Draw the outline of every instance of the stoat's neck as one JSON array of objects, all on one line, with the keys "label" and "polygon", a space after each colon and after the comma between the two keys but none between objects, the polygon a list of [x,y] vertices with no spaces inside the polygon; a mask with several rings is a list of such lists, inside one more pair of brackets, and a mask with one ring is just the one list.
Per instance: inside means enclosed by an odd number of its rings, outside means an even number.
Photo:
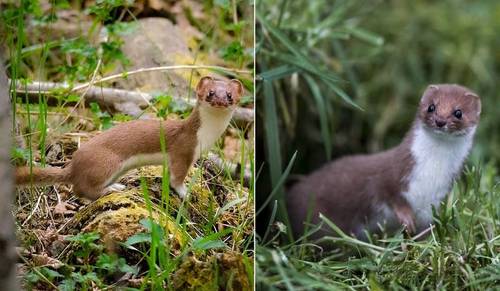
[{"label": "stoat's neck", "polygon": [[428,129],[424,128],[421,122],[417,122],[412,133],[412,141],[410,147],[411,154],[414,160],[414,165],[408,177],[408,190],[403,194],[411,205],[417,217],[417,224],[421,227],[427,227],[432,221],[432,204],[437,208],[442,200],[450,190],[452,185],[453,180],[459,173],[471,147],[475,130],[475,126],[468,133],[462,136],[450,136],[437,134]]},{"label": "stoat's neck", "polygon": [[449,167],[441,169],[451,173],[457,174],[461,167],[471,148],[476,127],[471,128],[466,134],[459,136],[435,133],[430,129],[425,128],[421,122],[417,122],[414,129],[413,138],[411,145],[411,153],[415,160],[415,164],[424,164],[432,169],[434,164],[432,161],[434,161],[443,163]]},{"label": "stoat's neck", "polygon": [[194,158],[199,158],[199,155],[204,151],[210,149],[217,140],[224,132],[229,124],[234,110],[233,108],[217,108],[209,106],[205,104],[198,104],[195,110],[197,110],[199,115],[200,122],[200,126],[197,132],[198,145],[196,151],[196,157]]}]

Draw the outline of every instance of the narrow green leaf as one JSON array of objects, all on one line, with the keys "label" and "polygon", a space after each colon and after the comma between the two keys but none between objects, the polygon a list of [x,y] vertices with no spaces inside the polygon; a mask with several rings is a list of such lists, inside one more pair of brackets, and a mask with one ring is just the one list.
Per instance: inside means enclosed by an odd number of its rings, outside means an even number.
[{"label": "narrow green leaf", "polygon": [[286,77],[291,75],[294,73],[299,71],[300,70],[296,67],[288,65],[283,65],[261,73],[260,72],[259,77],[266,81],[272,81]]},{"label": "narrow green leaf", "polygon": [[225,248],[226,246],[224,242],[220,240],[211,241],[201,240],[195,240],[193,243],[193,249],[200,250],[206,250],[220,248]]},{"label": "narrow green leaf", "polygon": [[231,201],[226,204],[221,208],[219,208],[215,216],[216,217],[217,217],[222,214],[226,211],[232,207],[233,207],[248,200],[247,198],[238,198],[240,199],[235,199]]},{"label": "narrow green leaf", "polygon": [[308,75],[303,75],[308,84],[311,90],[313,96],[316,103],[316,107],[319,113],[320,125],[323,140],[324,148],[325,146],[326,159],[329,160],[331,159],[332,151],[332,143],[330,134],[330,130],[328,124],[328,118],[326,110],[325,98],[322,96],[320,88],[312,77]]},{"label": "narrow green leaf", "polygon": [[266,122],[264,126],[266,139],[267,158],[270,168],[271,181],[273,189],[275,187],[281,174],[282,167],[281,160],[280,137],[278,125],[278,115],[273,87],[271,82],[264,81],[264,113]]},{"label": "narrow green leaf", "polygon": [[277,182],[272,191],[268,196],[265,201],[260,207],[256,213],[256,217],[257,216],[264,210],[267,205],[271,200],[279,191],[286,180],[291,170],[296,158],[297,154],[297,152],[296,151],[290,160],[289,163],[287,167]]},{"label": "narrow green leaf", "polygon": [[127,246],[131,246],[139,243],[143,243],[145,242],[150,243],[151,241],[151,234],[149,233],[138,233],[130,237],[126,240],[124,244]]},{"label": "narrow green leaf", "polygon": [[346,27],[346,30],[351,33],[355,37],[356,37],[361,40],[365,41],[373,45],[380,46],[384,45],[384,38],[381,37],[371,32],[361,28],[355,27],[349,26],[351,27]]},{"label": "narrow green leaf", "polygon": [[357,109],[364,111],[364,109],[358,105],[341,89],[335,84],[333,82],[329,81],[325,81],[326,84],[339,96],[340,96],[343,101]]}]

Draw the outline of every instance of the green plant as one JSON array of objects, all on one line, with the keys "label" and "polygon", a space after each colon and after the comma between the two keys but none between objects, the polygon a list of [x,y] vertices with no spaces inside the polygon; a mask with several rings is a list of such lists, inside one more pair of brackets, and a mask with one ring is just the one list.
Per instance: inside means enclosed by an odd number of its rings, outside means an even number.
[{"label": "green plant", "polygon": [[97,276],[96,272],[88,272],[84,274],[78,272],[70,274],[70,278],[63,280],[59,286],[60,289],[65,290],[74,290],[77,288],[80,290],[91,290],[93,285],[101,286],[102,287],[103,285],[101,281]]},{"label": "green plant", "polygon": [[137,269],[128,265],[125,259],[115,254],[109,254],[103,253],[103,246],[99,243],[99,235],[95,233],[81,233],[74,236],[67,237],[66,240],[74,243],[75,251],[72,256],[77,260],[81,260],[81,265],[79,264],[74,266],[66,265],[59,266],[57,270],[54,270],[49,267],[33,267],[24,278],[30,286],[35,286],[40,283],[50,283],[51,287],[56,287],[62,290],[74,290],[77,288],[80,290],[91,290],[92,286],[96,285],[101,287],[105,286],[105,280],[112,277],[118,273],[124,273],[137,274]]},{"label": "green plant", "polygon": [[34,268],[28,272],[24,278],[28,283],[28,284],[33,285],[41,281],[53,281],[62,277],[64,276],[59,273],[59,272],[53,270],[46,267],[36,267]]},{"label": "green plant", "polygon": [[136,275],[137,273],[137,269],[132,267],[127,264],[125,259],[119,257],[115,254],[108,255],[103,253],[98,258],[96,262],[96,269],[100,269],[104,272],[104,276],[109,276],[114,274],[118,272],[124,273],[128,273]]},{"label": "green plant", "polygon": [[97,253],[101,252],[103,250],[103,246],[97,243],[100,238],[99,234],[91,232],[86,233],[80,233],[74,236],[70,236],[65,239],[68,241],[73,242],[78,246],[78,250],[75,252],[76,256],[82,259],[84,264],[87,265],[90,263],[91,255]]},{"label": "green plant", "polygon": [[99,127],[97,128],[102,127],[103,130],[108,129],[112,127],[112,118],[108,112],[102,112],[98,104],[94,102],[93,101],[90,105],[90,109],[94,116],[94,123]]},{"label": "green plant", "polygon": [[185,119],[190,113],[189,106],[186,101],[177,99],[169,95],[155,95],[155,101],[154,105],[157,111],[157,116],[165,119],[169,113],[174,113],[180,115]]}]

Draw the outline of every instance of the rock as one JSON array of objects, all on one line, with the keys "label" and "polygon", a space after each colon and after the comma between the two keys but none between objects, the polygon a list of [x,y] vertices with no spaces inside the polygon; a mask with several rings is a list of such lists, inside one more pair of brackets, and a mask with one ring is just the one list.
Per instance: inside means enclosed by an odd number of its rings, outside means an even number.
[{"label": "rock", "polygon": [[[143,198],[139,196],[132,189],[130,192],[112,193],[102,197],[87,206],[76,214],[72,220],[63,231],[73,234],[75,232],[97,232],[106,241],[124,242],[131,236],[138,233],[145,232],[144,228],[140,223],[141,220],[149,217],[149,211]],[[166,233],[170,234],[173,241],[173,245],[182,246],[186,244],[187,234],[176,224],[174,219],[166,215],[161,215],[161,211],[157,210],[154,205],[152,211],[152,216],[155,221],[164,227]]]},{"label": "rock", "polygon": [[240,254],[231,252],[219,253],[207,257],[197,258],[194,255],[186,257],[172,276],[172,283],[175,289],[180,290],[240,290],[244,291],[248,290],[252,290],[249,280],[249,274],[247,274],[243,256]]},{"label": "rock", "polygon": [[[151,67],[191,64],[194,60],[187,45],[186,40],[180,30],[167,19],[163,18],[144,18],[139,20],[135,23],[131,23],[133,29],[128,30],[120,35],[124,42],[121,48],[126,57],[130,60],[131,65],[125,69],[120,68],[118,72]],[[187,97],[189,89],[190,70],[174,70],[176,71],[150,72],[138,74],[120,80],[115,83],[117,87],[129,90],[137,90],[150,93],[160,92],[164,92],[175,97]]]},{"label": "rock", "polygon": [[[186,214],[191,222],[202,224],[206,222],[208,218],[205,209],[215,209],[222,206],[217,203],[213,194],[212,194],[208,183],[201,183],[196,176],[200,170],[195,166],[190,169],[186,178],[186,182],[195,179],[193,185],[186,185],[190,188],[191,194],[187,204],[183,205],[184,203],[175,192],[170,192],[170,204],[172,209],[179,209],[182,207],[186,207]],[[133,170],[120,181],[127,185],[133,185],[137,177],[143,177],[145,181],[148,185],[151,197],[155,197],[157,199],[161,199],[162,166],[148,166]],[[175,218],[176,213],[169,213]]]}]

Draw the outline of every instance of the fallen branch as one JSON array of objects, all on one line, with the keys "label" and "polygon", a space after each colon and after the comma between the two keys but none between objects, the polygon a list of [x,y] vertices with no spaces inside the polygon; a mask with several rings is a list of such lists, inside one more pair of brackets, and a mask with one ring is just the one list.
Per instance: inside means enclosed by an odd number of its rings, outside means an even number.
[{"label": "fallen branch", "polygon": [[[108,110],[121,112],[136,117],[142,116],[143,110],[151,106],[151,103],[154,98],[152,94],[105,87],[91,86],[86,88],[88,90],[85,95],[86,102],[96,102],[103,108]],[[35,81],[25,84],[18,82],[16,84],[16,94],[20,96],[28,95],[31,100],[38,101],[38,96],[42,94],[48,97],[52,97],[57,94],[57,91],[61,91],[66,94],[70,92],[75,88],[66,83],[42,82]],[[253,109],[238,107],[233,116],[233,121],[239,124],[253,122]],[[193,99],[188,100],[182,99],[188,105],[193,107],[197,101]]]},{"label": "fallen branch", "polygon": [[[202,69],[214,70],[218,71],[231,72],[245,74],[252,74],[252,71],[248,70],[244,70],[232,69],[219,66],[194,65],[178,65],[176,66],[164,66],[158,67],[142,68],[135,70],[109,76],[98,78],[92,82],[92,84],[96,84],[108,81],[115,79],[123,78],[128,76],[146,72],[169,71],[169,70]],[[71,91],[77,91],[89,86],[91,84],[90,82],[75,86]]]}]

